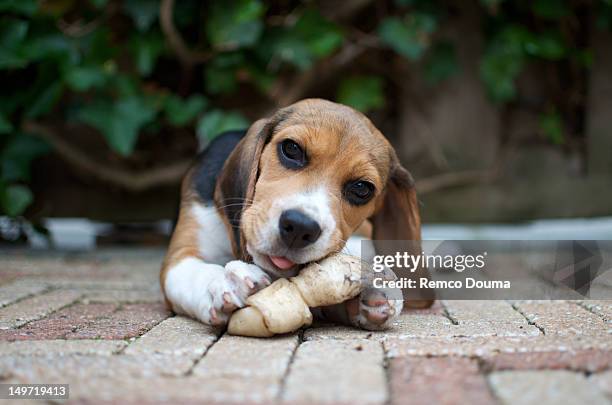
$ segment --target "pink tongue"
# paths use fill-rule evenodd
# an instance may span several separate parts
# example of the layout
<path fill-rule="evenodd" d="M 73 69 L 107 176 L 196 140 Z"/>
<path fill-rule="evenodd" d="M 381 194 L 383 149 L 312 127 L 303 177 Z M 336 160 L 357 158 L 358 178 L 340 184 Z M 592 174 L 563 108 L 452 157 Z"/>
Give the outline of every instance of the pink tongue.
<path fill-rule="evenodd" d="M 295 263 L 284 257 L 280 256 L 270 256 L 270 259 L 274 265 L 282 270 L 286 270 L 294 266 L 296 264 Z"/>

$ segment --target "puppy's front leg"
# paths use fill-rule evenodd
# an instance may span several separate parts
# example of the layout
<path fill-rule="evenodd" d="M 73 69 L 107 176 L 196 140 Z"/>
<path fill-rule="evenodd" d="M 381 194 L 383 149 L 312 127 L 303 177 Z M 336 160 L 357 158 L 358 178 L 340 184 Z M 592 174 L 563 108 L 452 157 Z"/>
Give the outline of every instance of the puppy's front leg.
<path fill-rule="evenodd" d="M 215 325 L 223 325 L 227 323 L 230 314 L 235 310 L 244 306 L 247 297 L 262 288 L 270 284 L 270 279 L 259 267 L 240 261 L 232 261 L 223 266 L 207 263 L 195 257 L 186 257 L 166 271 L 164 286 L 165 295 L 171 305 L 174 312 L 191 316 L 206 324 Z"/>
<path fill-rule="evenodd" d="M 403 302 L 401 290 L 394 290 L 378 288 L 373 288 L 373 278 L 380 277 L 386 280 L 396 280 L 397 276 L 390 270 L 386 268 L 382 273 L 368 272 L 362 280 L 365 287 L 363 291 L 356 297 L 340 304 L 326 307 L 318 308 L 314 315 L 323 320 L 357 327 L 367 330 L 384 330 L 390 328 L 393 322 L 400 314 L 403 306 Z"/>

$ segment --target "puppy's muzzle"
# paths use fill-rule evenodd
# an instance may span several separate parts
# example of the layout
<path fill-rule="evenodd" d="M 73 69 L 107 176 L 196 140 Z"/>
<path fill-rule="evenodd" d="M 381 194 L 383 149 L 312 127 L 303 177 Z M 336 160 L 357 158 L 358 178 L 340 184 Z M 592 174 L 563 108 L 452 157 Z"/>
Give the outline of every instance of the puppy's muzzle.
<path fill-rule="evenodd" d="M 289 210 L 283 211 L 279 219 L 279 233 L 284 244 L 291 249 L 298 249 L 303 248 L 317 241 L 321 234 L 321 228 L 317 221 L 300 211 L 293 209 Z"/>

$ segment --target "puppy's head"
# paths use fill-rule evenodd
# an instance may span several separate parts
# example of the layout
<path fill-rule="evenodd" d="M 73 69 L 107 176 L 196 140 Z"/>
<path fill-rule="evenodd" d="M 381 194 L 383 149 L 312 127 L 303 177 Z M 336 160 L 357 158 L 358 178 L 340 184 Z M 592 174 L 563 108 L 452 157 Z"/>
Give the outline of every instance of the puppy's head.
<path fill-rule="evenodd" d="M 252 257 L 254 263 L 278 276 L 285 277 L 295 275 L 302 264 L 314 261 L 341 250 L 352 233 L 366 220 L 372 220 L 374 239 L 387 240 L 403 239 L 414 240 L 420 239 L 420 225 L 415 193 L 411 176 L 400 164 L 390 144 L 364 115 L 348 107 L 323 100 L 309 99 L 280 110 L 271 118 L 257 121 L 228 159 L 217 184 L 216 201 L 232 230 L 236 255 L 243 258 Z"/>

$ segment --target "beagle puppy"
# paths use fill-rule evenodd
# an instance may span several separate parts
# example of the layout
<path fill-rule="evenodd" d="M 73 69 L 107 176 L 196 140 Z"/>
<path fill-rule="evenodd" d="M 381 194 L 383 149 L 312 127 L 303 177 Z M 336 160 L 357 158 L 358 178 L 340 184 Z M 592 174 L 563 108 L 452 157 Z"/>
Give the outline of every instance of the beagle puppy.
<path fill-rule="evenodd" d="M 367 117 L 349 107 L 319 99 L 307 99 L 277 111 L 272 117 L 255 122 L 246 132 L 232 131 L 217 137 L 200 156 L 183 180 L 179 217 L 162 268 L 160 280 L 167 304 L 175 313 L 188 315 L 210 325 L 225 325 L 233 311 L 244 306 L 247 297 L 278 278 L 295 276 L 304 265 L 345 249 L 348 240 L 357 229 L 365 230 L 374 241 L 391 240 L 420 241 L 420 218 L 412 177 L 400 164 L 391 145 Z M 382 291 L 367 287 L 360 296 L 339 305 L 317 309 L 315 317 L 373 330 L 385 329 L 402 309 L 402 299 L 392 299 Z M 431 297 L 413 297 L 404 295 L 415 307 L 431 304 Z M 412 278 L 422 277 L 425 269 L 405 275 Z"/>

